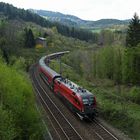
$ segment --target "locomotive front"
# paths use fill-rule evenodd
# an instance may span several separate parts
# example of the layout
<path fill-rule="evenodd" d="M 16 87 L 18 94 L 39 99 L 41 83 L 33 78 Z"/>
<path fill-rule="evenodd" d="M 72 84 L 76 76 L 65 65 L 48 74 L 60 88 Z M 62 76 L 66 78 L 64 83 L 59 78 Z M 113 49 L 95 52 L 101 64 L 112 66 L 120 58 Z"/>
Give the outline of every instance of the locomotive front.
<path fill-rule="evenodd" d="M 94 95 L 90 92 L 88 90 L 81 88 L 83 87 L 78 87 L 76 91 L 76 94 L 79 95 L 80 98 L 79 98 L 81 101 L 82 107 L 82 111 L 81 109 L 80 114 L 78 114 L 81 119 L 86 118 L 94 118 L 96 114 L 97 110 L 96 112 L 96 99 Z"/>
<path fill-rule="evenodd" d="M 84 118 L 93 118 L 96 114 L 96 99 L 92 93 L 89 95 L 90 91 L 89 93 L 83 96 L 82 95 L 83 107 L 83 111 L 81 112 L 84 112 Z"/>

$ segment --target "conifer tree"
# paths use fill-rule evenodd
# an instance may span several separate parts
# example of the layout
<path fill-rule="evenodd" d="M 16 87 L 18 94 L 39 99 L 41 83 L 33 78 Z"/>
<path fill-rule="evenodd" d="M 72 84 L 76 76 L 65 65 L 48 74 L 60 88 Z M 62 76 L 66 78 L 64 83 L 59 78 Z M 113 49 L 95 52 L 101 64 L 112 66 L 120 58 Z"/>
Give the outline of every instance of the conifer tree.
<path fill-rule="evenodd" d="M 136 47 L 140 42 L 140 20 L 137 14 L 135 12 L 134 16 L 131 21 L 129 27 L 127 31 L 126 42 L 126 47 Z"/>
<path fill-rule="evenodd" d="M 35 41 L 34 36 L 31 29 L 27 30 L 29 29 L 25 28 L 25 47 L 29 48 L 33 48 L 35 45 Z"/>

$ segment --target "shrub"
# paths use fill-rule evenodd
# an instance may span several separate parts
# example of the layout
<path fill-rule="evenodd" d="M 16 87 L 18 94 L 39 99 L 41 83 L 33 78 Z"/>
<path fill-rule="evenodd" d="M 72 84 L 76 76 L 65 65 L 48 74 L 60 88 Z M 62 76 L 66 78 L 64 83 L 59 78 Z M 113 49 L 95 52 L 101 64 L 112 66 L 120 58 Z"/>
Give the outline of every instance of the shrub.
<path fill-rule="evenodd" d="M 140 87 L 139 87 L 136 86 L 132 87 L 129 93 L 129 95 L 128 95 L 130 100 L 136 103 L 139 103 L 140 105 Z"/>
<path fill-rule="evenodd" d="M 0 105 L 0 136 L 1 140 L 8 140 L 12 139 L 11 140 L 15 138 L 17 136 L 17 132 L 16 132 L 17 130 L 15 128 L 14 119 L 13 115 L 11 111 L 4 110 L 2 107 L 2 105 Z"/>
<path fill-rule="evenodd" d="M 27 78 L 23 75 L 16 71 L 16 69 L 12 67 L 8 67 L 7 65 L 0 61 L 0 103 L 2 107 L 1 109 L 0 107 L 0 132 L 4 140 L 9 139 L 37 139 L 42 139 L 42 129 L 38 112 L 36 111 L 33 93 L 31 84 Z M 0 138 L 1 140 L 1 135 Z"/>

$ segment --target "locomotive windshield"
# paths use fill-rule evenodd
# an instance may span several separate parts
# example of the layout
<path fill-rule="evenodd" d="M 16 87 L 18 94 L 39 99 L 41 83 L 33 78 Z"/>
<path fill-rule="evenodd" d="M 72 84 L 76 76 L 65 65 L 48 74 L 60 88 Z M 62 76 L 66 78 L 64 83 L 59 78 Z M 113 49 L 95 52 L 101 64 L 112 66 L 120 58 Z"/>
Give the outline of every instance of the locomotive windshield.
<path fill-rule="evenodd" d="M 91 97 L 89 99 L 89 104 L 92 105 L 93 105 L 94 99 L 95 98 Z"/>
<path fill-rule="evenodd" d="M 91 97 L 89 98 L 83 98 L 83 104 L 86 105 L 93 105 L 94 99 L 95 98 Z"/>
<path fill-rule="evenodd" d="M 89 103 L 89 100 L 87 99 L 83 99 L 83 104 L 85 105 Z"/>

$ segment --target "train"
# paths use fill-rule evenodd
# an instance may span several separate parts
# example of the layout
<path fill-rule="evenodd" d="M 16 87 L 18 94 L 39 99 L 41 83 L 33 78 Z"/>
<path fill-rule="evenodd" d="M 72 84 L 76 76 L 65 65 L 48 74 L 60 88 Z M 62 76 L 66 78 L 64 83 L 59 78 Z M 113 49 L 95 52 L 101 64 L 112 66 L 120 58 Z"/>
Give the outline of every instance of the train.
<path fill-rule="evenodd" d="M 54 59 L 63 55 L 69 52 L 57 52 L 59 53 L 55 53 L 45 56 L 43 56 L 39 61 L 39 72 L 41 76 L 42 77 L 44 78 L 51 90 L 53 90 L 53 93 L 63 98 L 65 102 L 71 110 L 79 116 L 81 120 L 90 118 L 90 119 L 95 117 L 97 112 L 96 109 L 96 98 L 94 94 L 76 84 L 67 78 L 62 77 L 62 75 L 58 73 L 49 67 L 50 60 Z"/>

